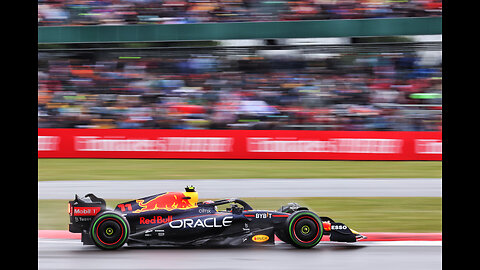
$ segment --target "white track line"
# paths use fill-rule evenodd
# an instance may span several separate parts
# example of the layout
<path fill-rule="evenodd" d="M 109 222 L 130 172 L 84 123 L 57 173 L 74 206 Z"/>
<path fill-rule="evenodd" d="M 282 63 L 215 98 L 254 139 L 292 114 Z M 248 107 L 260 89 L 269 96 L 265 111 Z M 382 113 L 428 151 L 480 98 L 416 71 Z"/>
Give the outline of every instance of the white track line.
<path fill-rule="evenodd" d="M 442 241 L 363 241 L 361 242 L 351 243 L 355 245 L 366 246 L 442 246 Z"/>
<path fill-rule="evenodd" d="M 393 246 L 391 247 L 400 246 L 442 246 L 442 241 L 363 241 L 351 243 L 332 242 L 326 241 L 324 242 L 320 242 L 319 245 L 329 245 L 336 246 L 334 245 L 343 246 L 347 245 L 354 246 Z M 48 243 L 67 244 L 71 245 L 72 243 L 81 245 L 80 240 L 74 239 L 50 239 L 38 238 L 38 243 Z M 276 244 L 284 244 L 284 242 L 280 241 L 275 241 Z"/>

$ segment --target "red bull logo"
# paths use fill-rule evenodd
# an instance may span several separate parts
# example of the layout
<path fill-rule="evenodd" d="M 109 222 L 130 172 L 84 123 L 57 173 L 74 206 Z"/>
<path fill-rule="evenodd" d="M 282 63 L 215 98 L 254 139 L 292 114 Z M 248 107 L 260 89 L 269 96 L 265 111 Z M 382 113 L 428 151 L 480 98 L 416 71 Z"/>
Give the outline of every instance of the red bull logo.
<path fill-rule="evenodd" d="M 159 210 L 165 210 L 170 211 L 176 209 L 188 209 L 192 208 L 197 207 L 196 204 L 198 199 L 198 195 L 194 192 L 182 193 L 184 192 L 167 192 L 145 202 L 144 200 L 140 199 L 136 201 L 141 208 L 132 212 L 135 213 L 139 213 L 148 211 Z"/>
<path fill-rule="evenodd" d="M 139 220 L 139 224 L 164 224 L 173 221 L 173 216 L 170 215 L 170 216 L 163 218 L 165 217 L 159 216 L 155 216 L 151 218 L 140 217 Z"/>

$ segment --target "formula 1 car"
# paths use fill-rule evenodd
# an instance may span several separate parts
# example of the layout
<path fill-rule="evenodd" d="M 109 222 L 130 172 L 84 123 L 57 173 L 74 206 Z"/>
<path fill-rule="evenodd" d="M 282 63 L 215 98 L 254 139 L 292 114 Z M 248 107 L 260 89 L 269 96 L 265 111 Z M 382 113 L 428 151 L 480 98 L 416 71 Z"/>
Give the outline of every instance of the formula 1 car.
<path fill-rule="evenodd" d="M 295 203 L 289 203 L 276 211 L 264 210 L 255 210 L 246 202 L 237 198 L 198 202 L 198 194 L 193 186 L 187 186 L 184 192 L 166 192 L 119 204 L 112 210 L 106 208 L 105 200 L 89 193 L 80 199 L 76 194 L 74 200 L 69 202 L 68 210 L 70 218 L 69 231 L 73 233 L 81 233 L 81 240 L 84 245 L 95 245 L 99 248 L 109 250 L 117 249 L 126 244 L 130 247 L 140 246 L 144 247 L 153 246 L 232 246 L 273 245 L 275 237 L 298 248 L 311 248 L 317 245 L 325 234 L 330 236 L 330 241 L 349 242 L 354 242 L 365 237 L 341 223 L 334 222 L 330 217 L 322 217 Z M 218 211 L 218 205 L 232 204 L 223 211 Z"/>

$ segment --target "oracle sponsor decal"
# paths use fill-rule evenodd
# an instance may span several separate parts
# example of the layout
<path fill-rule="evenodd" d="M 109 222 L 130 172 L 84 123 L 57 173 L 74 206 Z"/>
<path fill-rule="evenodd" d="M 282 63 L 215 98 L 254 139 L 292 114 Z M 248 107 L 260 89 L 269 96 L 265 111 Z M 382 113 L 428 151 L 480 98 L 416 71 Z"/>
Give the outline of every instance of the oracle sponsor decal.
<path fill-rule="evenodd" d="M 212 228 L 227 227 L 231 225 L 233 218 L 233 216 L 226 216 L 222 218 L 208 217 L 210 218 L 200 219 L 196 219 L 196 220 L 188 218 L 171 221 L 169 224 L 170 227 L 174 229 L 196 228 L 199 227 L 208 228 Z"/>

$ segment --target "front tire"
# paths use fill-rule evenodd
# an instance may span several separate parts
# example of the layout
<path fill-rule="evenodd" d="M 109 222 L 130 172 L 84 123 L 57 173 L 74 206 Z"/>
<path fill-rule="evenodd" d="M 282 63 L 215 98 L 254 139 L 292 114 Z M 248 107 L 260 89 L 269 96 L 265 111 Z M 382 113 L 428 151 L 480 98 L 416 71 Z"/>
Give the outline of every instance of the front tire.
<path fill-rule="evenodd" d="M 306 210 L 304 210 L 295 212 L 288 217 L 286 221 L 286 233 L 289 239 L 289 243 L 295 247 L 300 248 L 311 248 L 317 245 L 320 241 L 323 235 L 323 226 L 320 218 L 314 213 Z"/>
<path fill-rule="evenodd" d="M 127 240 L 130 232 L 130 228 L 127 220 L 122 216 L 116 213 L 111 211 L 107 211 L 100 214 L 95 217 L 92 223 L 90 230 L 90 234 L 93 241 L 96 246 L 102 249 L 109 250 L 117 249 L 123 246 Z"/>

